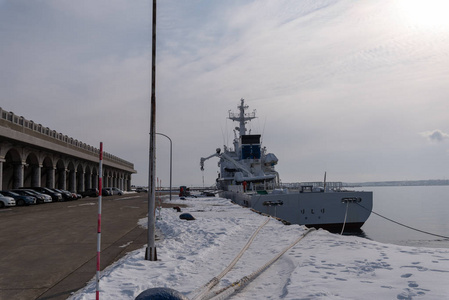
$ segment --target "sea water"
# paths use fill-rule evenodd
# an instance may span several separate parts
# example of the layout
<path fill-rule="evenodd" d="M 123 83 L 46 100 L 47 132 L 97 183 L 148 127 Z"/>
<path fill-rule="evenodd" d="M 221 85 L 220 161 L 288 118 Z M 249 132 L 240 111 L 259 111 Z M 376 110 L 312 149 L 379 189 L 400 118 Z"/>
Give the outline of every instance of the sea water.
<path fill-rule="evenodd" d="M 387 187 L 371 187 L 355 188 L 358 190 L 373 191 L 373 212 L 400 223 L 419 230 L 442 236 L 449 237 L 449 186 L 389 186 Z M 362 228 L 361 236 L 384 243 L 411 246 L 428 247 L 449 248 L 449 239 L 430 235 L 407 228 L 387 220 L 372 213 Z"/>

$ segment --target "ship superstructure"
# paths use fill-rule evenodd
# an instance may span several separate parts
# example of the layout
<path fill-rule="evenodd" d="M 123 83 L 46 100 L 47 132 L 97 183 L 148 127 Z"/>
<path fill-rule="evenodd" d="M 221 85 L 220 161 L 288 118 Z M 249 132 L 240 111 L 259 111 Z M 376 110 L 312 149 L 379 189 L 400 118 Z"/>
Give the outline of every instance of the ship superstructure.
<path fill-rule="evenodd" d="M 250 207 L 260 212 L 275 216 L 290 223 L 332 229 L 344 228 L 349 229 L 357 229 L 361 227 L 370 215 L 372 208 L 372 192 L 347 191 L 337 188 L 335 184 L 328 184 L 324 181 L 322 187 L 309 184 L 303 184 L 293 191 L 280 186 L 279 175 L 275 169 L 279 159 L 272 153 L 267 153 L 266 148 L 262 146 L 260 134 L 247 133 L 246 124 L 257 116 L 255 110 L 249 113 L 245 111 L 249 108 L 241 98 L 237 113 L 229 111 L 229 119 L 240 124 L 234 130 L 233 148 L 223 147 L 223 151 L 218 147 L 215 153 L 200 160 L 200 166 L 203 171 L 205 161 L 214 157 L 218 157 L 220 170 L 217 180 L 217 187 L 221 191 L 220 195 L 230 199 L 243 206 Z"/>
<path fill-rule="evenodd" d="M 241 98 L 241 103 L 238 107 L 239 111 L 236 113 L 229 111 L 229 119 L 239 123 L 239 126 L 234 129 L 234 133 L 233 148 L 224 147 L 222 152 L 220 148 L 216 149 L 216 153 L 200 160 L 201 168 L 203 170 L 205 161 L 213 157 L 219 157 L 220 174 L 217 179 L 218 189 L 227 190 L 230 186 L 241 185 L 245 185 L 251 190 L 257 186 L 261 186 L 267 188 L 276 188 L 279 184 L 279 177 L 274 167 L 278 162 L 277 157 L 272 153 L 266 153 L 266 148 L 261 146 L 261 134 L 247 134 L 246 123 L 257 117 L 255 111 L 248 113 L 244 111 L 249 108 Z"/>

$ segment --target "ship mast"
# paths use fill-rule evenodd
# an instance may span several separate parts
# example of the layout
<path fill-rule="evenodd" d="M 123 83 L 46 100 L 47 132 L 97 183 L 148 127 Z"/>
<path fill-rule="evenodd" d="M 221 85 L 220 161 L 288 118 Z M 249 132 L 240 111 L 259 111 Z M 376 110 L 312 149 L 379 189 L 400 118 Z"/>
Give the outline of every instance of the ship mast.
<path fill-rule="evenodd" d="M 246 125 L 247 121 L 249 121 L 257 117 L 256 116 L 255 114 L 256 110 L 255 111 L 254 109 L 252 113 L 245 113 L 245 111 L 249 106 L 244 104 L 244 100 L 245 99 L 241 98 L 241 104 L 242 105 L 238 106 L 239 112 L 237 113 L 233 113 L 229 110 L 229 119 L 233 121 L 239 122 L 239 132 L 240 136 L 245 135 L 246 133 Z"/>

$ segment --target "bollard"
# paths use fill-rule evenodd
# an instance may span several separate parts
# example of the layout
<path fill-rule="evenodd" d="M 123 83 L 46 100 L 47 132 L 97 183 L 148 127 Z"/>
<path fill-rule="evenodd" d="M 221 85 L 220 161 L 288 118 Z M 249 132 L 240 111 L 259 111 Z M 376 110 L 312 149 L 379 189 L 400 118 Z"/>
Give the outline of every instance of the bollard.
<path fill-rule="evenodd" d="M 179 292 L 173 289 L 169 288 L 151 288 L 144 291 L 138 295 L 135 299 L 136 300 L 189 300 L 188 298 Z"/>
<path fill-rule="evenodd" d="M 195 218 L 189 213 L 182 213 L 179 217 L 180 219 L 189 220 L 195 220 Z"/>

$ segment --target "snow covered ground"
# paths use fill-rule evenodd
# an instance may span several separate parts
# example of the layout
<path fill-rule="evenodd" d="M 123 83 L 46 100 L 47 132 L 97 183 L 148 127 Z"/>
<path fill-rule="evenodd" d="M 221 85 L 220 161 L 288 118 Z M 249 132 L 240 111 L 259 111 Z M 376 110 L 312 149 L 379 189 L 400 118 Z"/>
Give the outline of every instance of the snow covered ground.
<path fill-rule="evenodd" d="M 310 233 L 259 276 L 228 299 L 449 299 L 449 249 L 421 248 L 384 244 L 357 237 L 336 235 L 319 229 Z M 180 213 L 173 209 L 161 209 L 162 220 L 156 221 L 165 238 L 157 243 L 158 262 L 144 261 L 144 249 L 134 251 L 102 272 L 100 299 L 133 299 L 143 291 L 153 287 L 167 287 L 177 290 L 190 299 L 197 297 L 202 287 L 226 268 L 245 245 L 252 235 L 268 218 L 221 198 L 196 198 L 172 201 L 190 205 L 181 212 L 190 212 L 197 220 L 189 221 L 179 219 Z M 295 225 L 287 226 L 276 220 L 272 219 L 261 230 L 237 264 L 223 278 L 213 290 L 225 287 L 258 269 L 307 231 L 306 227 Z M 86 287 L 73 295 L 70 300 L 95 299 L 95 280 L 93 279 Z M 146 218 L 140 223 L 146 226 Z"/>

